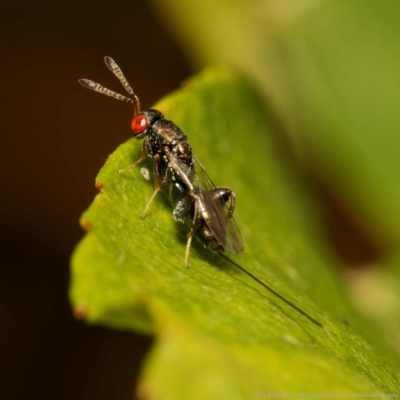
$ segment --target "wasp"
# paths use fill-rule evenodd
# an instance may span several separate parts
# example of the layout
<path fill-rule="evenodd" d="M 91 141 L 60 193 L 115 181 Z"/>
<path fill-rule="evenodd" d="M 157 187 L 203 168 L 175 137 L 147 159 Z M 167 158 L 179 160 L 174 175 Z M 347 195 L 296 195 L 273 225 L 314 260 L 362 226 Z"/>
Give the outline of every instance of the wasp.
<path fill-rule="evenodd" d="M 153 159 L 154 191 L 140 217 L 144 217 L 156 195 L 161 189 L 160 183 L 169 188 L 169 195 L 173 208 L 173 218 L 178 222 L 184 222 L 189 219 L 192 223 L 188 237 L 185 256 L 185 267 L 189 265 L 189 256 L 192 239 L 196 234 L 207 248 L 221 256 L 318 326 L 323 326 L 317 321 L 262 281 L 224 254 L 236 254 L 244 250 L 243 240 L 233 216 L 236 203 L 236 197 L 233 191 L 227 187 L 216 187 L 193 152 L 186 135 L 175 123 L 165 118 L 164 114 L 160 110 L 152 109 L 142 111 L 139 98 L 129 84 L 121 70 L 112 58 L 106 56 L 104 60 L 106 65 L 118 79 L 131 97 L 124 96 L 88 79 L 80 79 L 79 83 L 87 88 L 133 105 L 133 117 L 131 123 L 131 128 L 134 138 L 143 141 L 139 158 L 131 165 L 117 171 L 118 175 L 135 167 L 148 156 Z"/>
<path fill-rule="evenodd" d="M 140 101 L 119 67 L 111 57 L 105 57 L 105 63 L 118 79 L 131 97 L 125 96 L 108 89 L 97 83 L 86 79 L 79 80 L 80 84 L 87 88 L 133 105 L 133 117 L 131 123 L 132 135 L 143 142 L 139 158 L 131 165 L 116 172 L 120 174 L 125 172 L 136 166 L 148 156 L 153 159 L 154 191 L 142 213 L 141 218 L 145 216 L 154 198 L 161 188 L 160 184 L 169 187 L 170 197 L 173 207 L 173 218 L 179 222 L 192 221 L 192 226 L 188 236 L 185 257 L 185 266 L 189 265 L 189 256 L 192 239 L 196 233 L 207 248 L 217 253 L 226 252 L 230 254 L 235 254 L 243 251 L 244 245 L 240 232 L 233 217 L 236 201 L 235 193 L 227 187 L 216 187 L 211 180 L 202 165 L 194 155 L 186 134 L 173 122 L 165 118 L 164 114 L 157 109 L 141 110 Z"/>

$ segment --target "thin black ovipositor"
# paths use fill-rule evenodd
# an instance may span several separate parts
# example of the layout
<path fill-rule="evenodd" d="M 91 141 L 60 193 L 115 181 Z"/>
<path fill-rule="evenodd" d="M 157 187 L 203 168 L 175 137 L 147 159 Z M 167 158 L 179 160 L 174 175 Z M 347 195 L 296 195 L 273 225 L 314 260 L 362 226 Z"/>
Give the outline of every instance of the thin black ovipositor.
<path fill-rule="evenodd" d="M 220 257 L 221 256 L 237 268 L 257 282 L 266 289 L 272 293 L 283 301 L 308 319 L 313 323 L 319 327 L 322 327 L 323 325 L 304 311 L 285 298 L 271 287 L 246 270 L 246 269 L 242 267 L 237 263 L 232 260 L 224 254 L 223 253 L 219 253 Z"/>

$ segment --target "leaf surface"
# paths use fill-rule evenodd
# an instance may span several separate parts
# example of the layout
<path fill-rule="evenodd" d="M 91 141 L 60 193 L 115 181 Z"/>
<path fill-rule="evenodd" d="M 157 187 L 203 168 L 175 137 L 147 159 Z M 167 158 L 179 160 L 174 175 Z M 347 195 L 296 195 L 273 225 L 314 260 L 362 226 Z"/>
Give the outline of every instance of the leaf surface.
<path fill-rule="evenodd" d="M 191 226 L 174 222 L 167 192 L 157 195 L 144 219 L 138 218 L 153 192 L 152 163 L 148 160 L 121 176 L 116 171 L 133 163 L 139 156 L 141 143 L 134 139 L 129 140 L 112 153 L 96 179 L 101 191 L 81 220 L 81 225 L 90 229 L 73 254 L 70 296 L 76 310 L 84 313 L 87 322 L 156 335 L 156 343 L 144 369 L 138 391 L 143 397 L 168 399 L 241 398 L 257 393 L 326 393 L 392 393 L 398 388 L 398 361 L 375 332 L 351 307 L 343 292 L 319 226 L 317 209 L 298 175 L 288 164 L 276 140 L 275 127 L 253 87 L 238 74 L 226 69 L 209 69 L 187 82 L 186 87 L 164 99 L 155 106 L 187 133 L 194 151 L 217 186 L 230 186 L 237 195 L 236 220 L 242 232 L 246 250 L 233 259 L 323 325 L 318 326 L 223 259 L 217 259 L 196 240 L 192 247 L 189 269 L 184 267 L 186 236 Z M 146 180 L 146 170 L 150 172 L 151 180 Z"/>

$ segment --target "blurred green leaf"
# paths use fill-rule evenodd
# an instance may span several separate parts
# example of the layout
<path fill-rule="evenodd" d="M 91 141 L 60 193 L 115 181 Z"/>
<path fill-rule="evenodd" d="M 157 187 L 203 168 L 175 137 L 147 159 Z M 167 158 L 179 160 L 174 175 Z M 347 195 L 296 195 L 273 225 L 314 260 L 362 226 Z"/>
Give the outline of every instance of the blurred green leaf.
<path fill-rule="evenodd" d="M 84 315 L 87 322 L 155 334 L 157 339 L 155 347 L 146 364 L 138 390 L 143 397 L 168 399 L 242 398 L 253 393 L 374 393 L 389 393 L 398 390 L 398 359 L 382 341 L 378 334 L 354 312 L 342 292 L 340 283 L 332 268 L 333 261 L 323 241 L 318 222 L 318 211 L 295 173 L 290 168 L 275 141 L 275 128 L 254 90 L 240 75 L 224 69 L 210 69 L 186 83 L 186 87 L 155 105 L 186 131 L 195 152 L 217 184 L 232 187 L 238 199 L 235 217 L 244 237 L 245 251 L 233 259 L 321 323 L 319 327 L 221 258 L 217 261 L 198 241 L 192 246 L 190 268 L 184 268 L 185 244 L 189 226 L 174 223 L 167 196 L 159 193 L 143 221 L 138 217 L 153 192 L 153 181 L 145 179 L 142 167 L 153 170 L 149 161 L 120 176 L 115 171 L 133 163 L 138 157 L 141 143 L 133 139 L 121 145 L 109 158 L 97 177 L 97 185 L 102 189 L 80 222 L 90 231 L 78 246 L 73 256 L 70 296 L 77 314 Z"/>
<path fill-rule="evenodd" d="M 326 185 L 333 186 L 351 212 L 372 238 L 384 246 L 398 246 L 400 242 L 400 156 L 400 116 L 399 107 L 400 75 L 399 71 L 400 59 L 400 3 L 393 1 L 377 2 L 373 0 L 334 0 L 276 1 L 254 0 L 247 1 L 205 0 L 188 2 L 183 0 L 157 0 L 155 9 L 184 46 L 189 57 L 199 65 L 222 63 L 237 67 L 256 79 L 265 96 L 274 104 L 294 145 L 307 163 Z"/>

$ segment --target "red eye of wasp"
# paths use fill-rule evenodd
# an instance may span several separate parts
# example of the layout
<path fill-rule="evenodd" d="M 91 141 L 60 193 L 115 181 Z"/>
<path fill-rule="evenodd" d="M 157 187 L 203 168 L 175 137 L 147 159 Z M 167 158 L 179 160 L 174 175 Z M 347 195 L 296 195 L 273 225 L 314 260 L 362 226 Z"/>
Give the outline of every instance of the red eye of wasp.
<path fill-rule="evenodd" d="M 134 135 L 140 134 L 141 133 L 147 128 L 149 123 L 147 117 L 143 115 L 138 115 L 133 118 L 131 124 L 131 129 Z"/>

